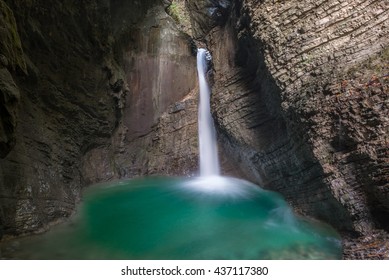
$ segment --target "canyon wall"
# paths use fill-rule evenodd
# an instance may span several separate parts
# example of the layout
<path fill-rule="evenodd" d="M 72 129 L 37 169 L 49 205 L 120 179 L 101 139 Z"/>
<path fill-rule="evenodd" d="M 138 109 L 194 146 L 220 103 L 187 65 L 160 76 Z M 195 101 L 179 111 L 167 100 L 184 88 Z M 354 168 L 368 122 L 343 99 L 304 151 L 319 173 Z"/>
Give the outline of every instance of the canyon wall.
<path fill-rule="evenodd" d="M 83 187 L 96 182 L 147 175 L 195 175 L 198 169 L 197 120 L 197 85 L 195 55 L 196 45 L 208 47 L 213 57 L 213 68 L 209 75 L 212 86 L 212 109 L 217 125 L 224 174 L 233 174 L 256 182 L 265 188 L 280 192 L 298 213 L 325 221 L 337 228 L 344 238 L 345 258 L 389 258 L 388 238 L 389 194 L 388 84 L 389 36 L 389 5 L 387 1 L 359 0 L 284 1 L 272 0 L 219 0 L 127 1 L 123 0 L 51 1 L 32 0 L 26 1 L 0 0 L 0 225 L 0 236 L 11 236 L 40 231 L 48 225 L 71 215 L 80 199 Z"/>
<path fill-rule="evenodd" d="M 375 248 L 383 248 L 380 257 L 388 256 L 387 236 L 389 211 L 388 192 L 389 188 L 388 103 L 389 4 L 384 1 L 212 1 L 206 1 L 191 1 L 192 20 L 197 21 L 195 35 L 209 47 L 214 59 L 213 111 L 219 128 L 220 139 L 228 154 L 238 163 L 245 176 L 265 187 L 282 193 L 298 212 L 330 223 L 343 233 L 345 240 L 345 253 L 358 251 L 356 243 L 364 242 Z M 220 9 L 229 2 L 228 14 L 223 20 L 210 16 L 211 12 Z M 212 21 L 215 27 L 209 31 L 202 28 L 203 22 Z M 352 257 L 364 257 L 362 251 Z M 226 13 L 218 12 L 219 17 Z"/>
<path fill-rule="evenodd" d="M 119 125 L 118 130 L 112 139 L 111 145 L 90 151 L 86 156 L 84 162 L 84 169 L 88 183 L 115 178 L 126 178 L 151 174 L 188 175 L 194 172 L 197 168 L 197 95 L 196 62 L 191 50 L 191 37 L 179 30 L 175 22 L 166 12 L 162 5 L 156 5 L 146 13 L 141 22 L 116 35 L 117 40 L 118 60 L 122 62 L 121 66 L 125 74 L 124 83 L 128 85 L 125 103 L 122 109 L 122 120 Z"/>
<path fill-rule="evenodd" d="M 0 77 L 1 116 L 0 129 L 0 236 L 12 236 L 44 230 L 47 226 L 71 215 L 80 199 L 83 187 L 95 182 L 152 174 L 189 174 L 197 169 L 197 109 L 195 57 L 192 52 L 190 37 L 178 29 L 176 23 L 165 11 L 169 1 L 121 1 L 117 0 L 63 1 L 8 1 L 0 0 L 2 30 L 0 49 L 1 62 Z"/>
<path fill-rule="evenodd" d="M 8 24 L 3 28 L 1 36 L 10 40 L 2 40 L 1 54 L 4 61 L 1 71 L 6 78 L 1 81 L 1 117 L 2 129 L 0 169 L 0 234 L 19 234 L 38 230 L 50 223 L 70 215 L 79 199 L 82 182 L 80 159 L 81 155 L 95 146 L 104 143 L 115 129 L 116 121 L 115 109 L 119 104 L 109 89 L 106 74 L 103 68 L 104 60 L 110 53 L 110 42 L 108 26 L 109 18 L 105 15 L 109 8 L 101 2 L 87 1 L 83 6 L 73 1 L 57 1 L 49 4 L 45 1 L 0 1 L 2 17 Z"/>

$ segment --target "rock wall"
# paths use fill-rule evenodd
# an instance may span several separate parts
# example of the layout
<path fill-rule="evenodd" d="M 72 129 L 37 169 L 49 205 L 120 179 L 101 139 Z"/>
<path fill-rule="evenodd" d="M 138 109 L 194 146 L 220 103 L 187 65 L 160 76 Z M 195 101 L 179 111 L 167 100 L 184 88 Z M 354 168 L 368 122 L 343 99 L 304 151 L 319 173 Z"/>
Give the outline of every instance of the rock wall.
<path fill-rule="evenodd" d="M 10 71 L 15 71 L 16 69 L 26 72 L 26 64 L 24 58 L 19 35 L 17 29 L 16 22 L 11 9 L 2 1 L 0 3 L 0 13 L 1 11 L 0 23 L 2 27 L 1 31 L 0 54 L 1 54 L 0 59 L 0 108 L 1 119 L 0 126 L 0 156 L 1 158 L 5 157 L 15 144 L 15 134 L 14 136 L 17 120 L 17 105 L 20 99 L 20 93 L 14 81 Z"/>
<path fill-rule="evenodd" d="M 124 74 L 124 84 L 128 85 L 124 105 L 121 112 L 122 116 L 118 129 L 109 145 L 92 150 L 87 154 L 83 163 L 84 167 L 85 179 L 90 183 L 108 179 L 126 178 L 145 175 L 186 175 L 191 174 L 197 170 L 197 93 L 196 64 L 195 57 L 191 51 L 191 38 L 186 34 L 180 31 L 173 19 L 166 13 L 163 5 L 154 5 L 146 14 L 139 23 L 128 28 L 117 36 L 118 60 L 122 62 L 122 67 Z"/>
<path fill-rule="evenodd" d="M 22 1 L 0 0 L 0 235 L 18 235 L 36 231 L 71 214 L 80 198 L 82 186 L 101 181 L 149 174 L 190 175 L 197 171 L 197 87 L 193 41 L 182 29 L 192 34 L 198 45 L 205 46 L 213 53 L 212 106 L 217 123 L 224 172 L 244 177 L 283 194 L 299 213 L 329 222 L 344 235 L 345 258 L 389 258 L 388 237 L 389 191 L 388 111 L 389 7 L 387 1 L 359 0 L 284 1 L 272 0 L 219 0 L 127 1 L 123 0 L 53 1 L 30 0 Z M 185 4 L 191 16 L 189 25 L 185 9 Z"/>
<path fill-rule="evenodd" d="M 106 27 L 109 20 L 104 14 L 108 11 L 108 6 L 102 5 L 102 1 L 88 1 L 81 5 L 73 1 L 55 1 L 48 5 L 47 1 L 0 1 L 2 15 L 1 19 L 7 21 L 9 25 L 2 26 L 1 55 L 8 63 L 2 64 L 1 75 L 1 115 L 2 129 L 0 169 L 0 236 L 4 234 L 19 234 L 38 230 L 50 223 L 70 215 L 79 199 L 82 182 L 80 159 L 83 153 L 104 142 L 112 133 L 115 128 L 116 118 L 113 108 L 117 106 L 117 101 L 106 87 L 107 81 L 106 74 L 103 68 L 104 60 L 109 54 L 109 33 Z M 4 131 L 6 136 L 5 141 L 3 135 Z"/>
<path fill-rule="evenodd" d="M 0 72 L 0 106 L 1 110 L 0 137 L 0 235 L 18 235 L 38 231 L 72 214 L 81 195 L 82 187 L 95 182 L 152 174 L 192 174 L 197 168 L 197 106 L 195 57 L 192 53 L 190 37 L 177 28 L 177 23 L 165 11 L 172 1 L 142 1 L 108 0 L 68 1 L 10 1 L 0 0 L 2 30 L 0 48 L 1 67 Z"/>
<path fill-rule="evenodd" d="M 281 192 L 299 212 L 328 222 L 337 228 L 346 236 L 351 233 L 369 237 L 365 244 L 375 248 L 382 246 L 382 252 L 378 257 L 389 257 L 387 246 L 383 245 L 388 227 L 388 154 L 388 68 L 389 30 L 388 26 L 389 8 L 387 1 L 246 1 L 231 1 L 231 11 L 225 23 L 202 35 L 201 39 L 213 53 L 214 62 L 213 110 L 217 120 L 223 145 L 248 177 L 266 187 Z M 215 1 L 205 0 L 201 7 L 209 7 Z M 348 253 L 350 244 L 358 246 L 347 238 L 345 248 Z M 200 12 L 194 11 L 192 16 L 195 21 Z M 361 242 L 362 236 L 356 243 Z"/>

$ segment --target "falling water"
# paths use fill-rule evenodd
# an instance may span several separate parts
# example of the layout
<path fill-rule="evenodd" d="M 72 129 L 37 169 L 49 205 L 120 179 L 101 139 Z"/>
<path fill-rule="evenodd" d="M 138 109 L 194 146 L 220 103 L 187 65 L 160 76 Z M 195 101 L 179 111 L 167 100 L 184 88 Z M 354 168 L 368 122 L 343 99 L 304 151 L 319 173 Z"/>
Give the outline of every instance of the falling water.
<path fill-rule="evenodd" d="M 336 232 L 326 226 L 294 216 L 292 210 L 279 194 L 265 190 L 245 180 L 219 176 L 219 167 L 214 126 L 210 111 L 210 89 L 205 77 L 208 52 L 203 49 L 198 49 L 197 62 L 200 88 L 199 125 L 200 151 L 200 178 L 172 178 L 154 177 L 115 182 L 90 188 L 89 193 L 85 193 L 84 201 L 78 215 L 67 224 L 61 226 L 46 234 L 24 239 L 17 242 L 0 243 L 0 258 L 30 259 L 193 259 L 341 259 L 341 242 Z"/>
<path fill-rule="evenodd" d="M 200 48 L 197 53 L 197 67 L 199 80 L 200 96 L 198 119 L 199 127 L 199 139 L 200 161 L 200 176 L 216 176 L 220 174 L 220 169 L 219 165 L 215 130 L 210 108 L 210 88 L 206 79 L 207 63 L 207 50 Z"/>

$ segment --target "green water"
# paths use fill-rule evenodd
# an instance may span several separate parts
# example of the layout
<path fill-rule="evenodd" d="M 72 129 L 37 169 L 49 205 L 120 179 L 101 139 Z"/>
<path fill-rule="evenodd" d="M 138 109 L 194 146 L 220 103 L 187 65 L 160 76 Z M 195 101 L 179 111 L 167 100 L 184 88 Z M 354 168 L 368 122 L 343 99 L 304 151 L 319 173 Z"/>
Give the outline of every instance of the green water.
<path fill-rule="evenodd" d="M 266 191 L 245 181 L 231 178 L 216 179 L 147 178 L 119 182 L 108 185 L 102 185 L 90 188 L 86 194 L 77 216 L 67 224 L 59 226 L 49 232 L 39 236 L 24 239 L 3 248 L 6 257 L 24 259 L 336 259 L 341 257 L 341 251 L 339 237 L 332 229 L 327 226 L 295 217 L 281 196 L 275 193 Z"/>

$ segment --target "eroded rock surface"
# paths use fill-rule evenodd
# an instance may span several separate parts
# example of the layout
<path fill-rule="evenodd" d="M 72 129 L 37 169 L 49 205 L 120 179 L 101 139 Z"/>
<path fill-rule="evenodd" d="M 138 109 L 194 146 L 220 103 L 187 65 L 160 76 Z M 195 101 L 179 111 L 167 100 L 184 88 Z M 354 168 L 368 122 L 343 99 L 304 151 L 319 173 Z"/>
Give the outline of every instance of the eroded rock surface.
<path fill-rule="evenodd" d="M 82 187 L 94 182 L 152 174 L 192 174 L 197 168 L 197 107 L 195 58 L 190 47 L 191 38 L 177 28 L 177 23 L 164 11 L 171 3 L 164 1 L 91 0 L 82 2 L 66 1 L 1 1 L 2 21 L 6 23 L 2 29 L 0 82 L 1 112 L 0 143 L 1 147 L 0 174 L 0 235 L 18 235 L 42 230 L 48 225 L 72 214 L 80 197 Z"/>
<path fill-rule="evenodd" d="M 387 1 L 234 1 L 228 23 L 213 29 L 203 39 L 211 50 L 214 58 L 215 77 L 213 107 L 224 145 L 248 177 L 271 189 L 281 192 L 297 210 L 330 223 L 346 234 L 350 232 L 362 236 L 386 236 L 377 232 L 388 229 L 388 121 L 388 28 L 389 7 Z M 385 247 L 377 257 L 388 258 L 389 252 Z M 353 243 L 346 242 L 346 247 Z"/>
<path fill-rule="evenodd" d="M 15 51 L 9 51 L 11 47 L 1 49 L 1 55 L 7 59 L 9 65 L 0 69 L 1 77 L 1 120 L 6 137 L 14 143 L 8 151 L 1 144 L 0 175 L 0 222 L 2 230 L 0 234 L 15 235 L 40 230 L 50 223 L 70 215 L 74 209 L 79 198 L 82 185 L 81 166 L 80 162 L 82 155 L 93 147 L 102 143 L 114 132 L 116 122 L 115 109 L 118 103 L 109 90 L 107 76 L 103 68 L 110 55 L 108 24 L 109 18 L 105 15 L 109 8 L 100 1 L 88 1 L 82 4 L 70 1 L 1 1 L 1 8 L 8 7 L 8 16 L 12 14 L 17 25 L 1 27 L 6 32 L 11 32 L 14 44 Z M 4 33 L 2 33 L 2 44 L 9 42 L 3 41 Z"/>
<path fill-rule="evenodd" d="M 26 71 L 26 66 L 19 36 L 17 29 L 15 18 L 11 9 L 2 1 L 0 1 L 0 34 L 1 38 L 0 47 L 0 158 L 4 158 L 8 154 L 15 144 L 15 131 L 17 123 L 18 114 L 18 110 L 17 106 L 20 99 L 20 93 L 18 88 L 14 81 L 10 71 L 15 70 Z"/>
<path fill-rule="evenodd" d="M 22 1 L 0 0 L 0 158 L 0 234 L 15 235 L 36 231 L 72 213 L 79 198 L 82 186 L 110 179 L 125 178 L 149 174 L 190 175 L 197 171 L 197 84 L 193 41 L 178 28 L 180 15 L 168 8 L 175 4 L 189 8 L 192 26 L 184 26 L 183 30 L 190 30 L 198 45 L 207 46 L 213 57 L 213 112 L 217 122 L 225 172 L 237 174 L 283 194 L 298 212 L 328 222 L 343 233 L 346 258 L 389 258 L 388 248 L 384 246 L 388 240 L 389 192 L 388 110 L 389 6 L 388 1 L 358 0 L 285 1 L 255 0 L 220 1 L 216 0 L 133 1 L 117 0 L 60 1 Z"/>
<path fill-rule="evenodd" d="M 164 6 L 156 5 L 149 9 L 145 17 L 137 24 L 130 27 L 120 35 L 118 41 L 124 76 L 124 81 L 128 86 L 122 113 L 121 121 L 110 145 L 98 148 L 89 152 L 84 161 L 84 168 L 87 182 L 92 183 L 103 179 L 126 178 L 150 174 L 181 175 L 192 174 L 197 168 L 197 92 L 193 90 L 197 87 L 195 59 L 191 52 L 190 43 L 190 37 L 178 29 L 174 21 L 165 11 Z"/>

